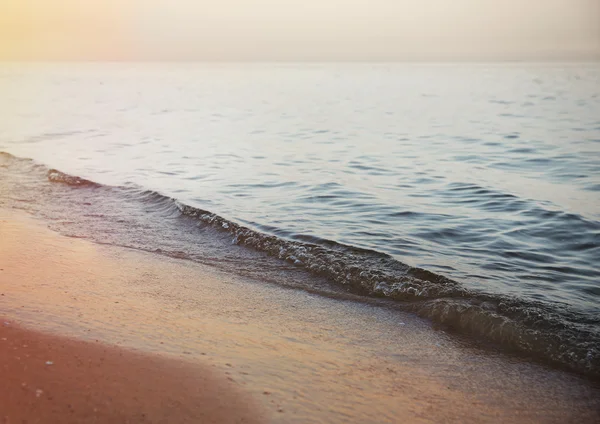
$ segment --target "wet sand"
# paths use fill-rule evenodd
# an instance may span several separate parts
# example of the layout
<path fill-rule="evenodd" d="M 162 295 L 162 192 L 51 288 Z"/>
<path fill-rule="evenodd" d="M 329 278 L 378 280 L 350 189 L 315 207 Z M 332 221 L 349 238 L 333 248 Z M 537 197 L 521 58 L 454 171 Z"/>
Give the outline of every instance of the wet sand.
<path fill-rule="evenodd" d="M 113 246 L 104 246 L 57 234 L 23 213 L 0 210 L 0 314 L 11 322 L 47 334 L 44 340 L 59 340 L 58 335 L 101 345 L 102 352 L 113 352 L 117 345 L 151 360 L 165 361 L 165 369 L 194 366 L 201 373 L 211 368 L 211 381 L 231 383 L 231 399 L 254 399 L 265 412 L 267 421 L 286 423 L 348 422 L 365 423 L 500 422 L 523 423 L 591 423 L 600 421 L 600 388 L 581 377 L 546 368 L 524 359 L 480 349 L 433 328 L 427 322 L 382 304 L 331 299 L 218 271 L 209 266 Z M 160 393 L 146 392 L 148 384 L 138 384 L 140 397 L 161 410 Z M 67 381 L 52 397 L 59 398 L 72 389 Z M 173 391 L 173 397 L 184 405 L 192 399 Z M 98 353 L 97 358 L 117 358 L 116 353 Z M 44 356 L 39 374 L 48 371 Z M 244 413 L 234 402 L 229 409 Z M 158 383 L 170 387 L 168 377 Z"/>
<path fill-rule="evenodd" d="M 200 423 L 262 423 L 258 408 L 227 381 L 214 375 L 210 370 L 183 362 L 138 353 L 97 343 L 78 341 L 19 328 L 4 320 L 0 328 L 0 368 L 1 372 L 0 393 L 0 422 L 5 423 Z"/>

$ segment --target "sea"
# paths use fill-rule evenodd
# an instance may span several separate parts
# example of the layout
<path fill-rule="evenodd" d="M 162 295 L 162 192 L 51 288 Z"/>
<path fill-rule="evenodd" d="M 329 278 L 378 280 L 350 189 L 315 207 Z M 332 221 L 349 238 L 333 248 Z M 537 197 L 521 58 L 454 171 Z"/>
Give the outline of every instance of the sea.
<path fill-rule="evenodd" d="M 431 320 L 439 328 L 596 379 L 600 378 L 600 63 L 88 63 L 0 63 L 0 207 L 27 211 L 64 235 L 201 262 L 230 272 L 331 297 L 377 298 Z"/>

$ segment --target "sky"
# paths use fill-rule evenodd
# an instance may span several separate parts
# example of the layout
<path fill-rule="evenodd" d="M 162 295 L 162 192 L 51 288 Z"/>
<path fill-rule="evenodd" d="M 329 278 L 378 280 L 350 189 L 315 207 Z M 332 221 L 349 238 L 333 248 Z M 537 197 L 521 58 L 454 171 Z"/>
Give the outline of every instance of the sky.
<path fill-rule="evenodd" d="M 600 58 L 600 0 L 0 0 L 0 60 L 157 60 L 232 61 L 261 60 L 267 61 L 418 60 L 527 60 Z"/>

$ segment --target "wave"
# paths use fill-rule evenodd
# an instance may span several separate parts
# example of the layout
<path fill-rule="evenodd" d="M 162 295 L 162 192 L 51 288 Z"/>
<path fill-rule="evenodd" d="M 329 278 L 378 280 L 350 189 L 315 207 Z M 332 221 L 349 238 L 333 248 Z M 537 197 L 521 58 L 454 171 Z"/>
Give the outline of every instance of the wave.
<path fill-rule="evenodd" d="M 411 267 L 383 253 L 341 245 L 333 241 L 327 241 L 328 247 L 288 240 L 255 231 L 210 212 L 177 202 L 182 214 L 195 218 L 232 236 L 232 243 L 262 251 L 350 289 L 354 292 L 367 296 L 382 297 L 402 302 L 404 308 L 456 331 L 488 340 L 513 350 L 530 355 L 600 379 L 600 334 L 592 329 L 587 329 L 585 324 L 600 325 L 600 320 L 589 321 L 586 316 L 570 310 L 565 306 L 545 304 L 508 296 L 478 292 L 466 288 L 458 282 L 421 268 Z"/>
<path fill-rule="evenodd" d="M 160 193 L 135 186 L 119 187 L 104 185 L 56 170 L 46 168 L 31 161 L 0 152 L 0 168 L 8 162 L 19 162 L 44 172 L 50 183 L 61 184 L 73 190 L 103 190 L 102 196 L 106 196 L 106 191 L 121 195 L 128 203 L 140 202 L 147 209 L 167 218 L 182 218 L 216 230 L 230 239 L 231 244 L 262 252 L 330 282 L 346 291 L 362 296 L 388 299 L 405 309 L 426 318 L 450 330 L 491 342 L 511 350 L 600 380 L 600 318 L 575 311 L 565 305 L 548 303 L 473 290 L 456 281 L 424 269 L 409 266 L 384 253 L 317 238 L 296 236 L 294 240 L 284 238 L 245 226 L 207 210 L 192 206 Z M 156 246 L 156 252 L 194 261 L 195 256 L 180 249 L 170 250 Z M 457 190 L 474 190 L 478 187 L 457 187 Z"/>
<path fill-rule="evenodd" d="M 48 181 L 62 183 L 73 186 L 99 187 L 100 184 L 75 176 L 69 175 L 55 169 L 50 169 L 47 173 Z"/>

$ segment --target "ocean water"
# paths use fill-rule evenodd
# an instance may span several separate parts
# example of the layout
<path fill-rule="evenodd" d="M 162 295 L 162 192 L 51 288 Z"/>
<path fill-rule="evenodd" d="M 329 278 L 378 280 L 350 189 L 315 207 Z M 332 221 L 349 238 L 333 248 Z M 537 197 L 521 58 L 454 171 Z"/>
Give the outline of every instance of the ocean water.
<path fill-rule="evenodd" d="M 600 64 L 1 64 L 0 74 L 0 206 L 23 209 L 47 219 L 53 228 L 68 235 L 201 261 L 273 282 L 325 293 L 351 292 L 366 297 L 386 297 L 405 308 L 451 328 L 592 376 L 600 374 Z"/>

